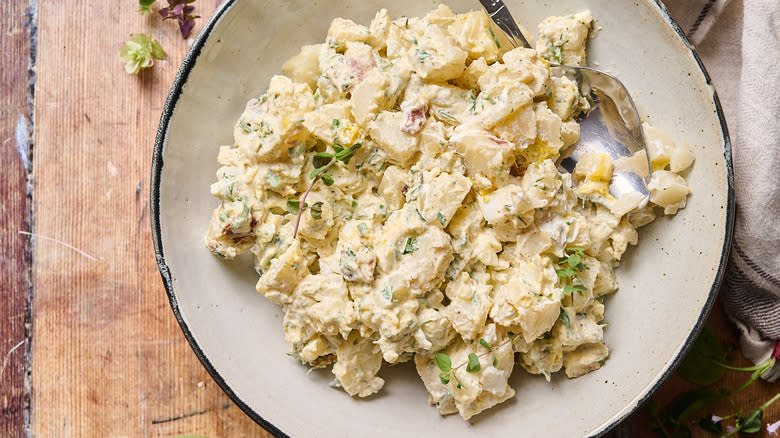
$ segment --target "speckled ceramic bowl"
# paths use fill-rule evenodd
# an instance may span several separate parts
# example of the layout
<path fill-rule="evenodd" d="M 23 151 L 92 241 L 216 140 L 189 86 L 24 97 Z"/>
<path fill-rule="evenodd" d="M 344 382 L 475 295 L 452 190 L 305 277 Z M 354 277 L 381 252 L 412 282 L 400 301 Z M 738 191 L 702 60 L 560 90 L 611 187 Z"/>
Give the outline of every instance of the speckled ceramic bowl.
<path fill-rule="evenodd" d="M 276 435 L 300 437 L 499 436 L 572 436 L 602 435 L 643 403 L 676 367 L 699 331 L 713 303 L 723 273 L 734 215 L 729 141 L 717 97 L 699 60 L 663 7 L 653 0 L 622 1 L 594 0 L 507 1 L 519 22 L 531 30 L 545 17 L 590 9 L 602 30 L 591 44 L 591 62 L 618 75 L 632 92 L 643 119 L 693 147 L 697 161 L 687 176 L 693 192 L 687 207 L 675 217 L 662 218 L 640 231 L 640 245 L 628 251 L 618 272 L 620 291 L 608 299 L 606 341 L 612 353 L 604 368 L 574 380 L 556 375 L 551 383 L 518 370 L 510 382 L 518 393 L 513 399 L 467 422 L 457 416 L 441 417 L 427 402 L 427 394 L 412 365 L 387 367 L 379 374 L 388 381 L 380 395 L 368 400 L 355 399 L 326 385 L 333 378 L 328 370 L 310 372 L 288 356 L 281 328 L 282 310 L 255 292 L 256 276 L 248 259 L 227 263 L 211 255 L 202 242 L 216 200 L 209 195 L 209 186 L 215 178 L 217 147 L 232 142 L 232 127 L 248 99 L 264 92 L 270 78 L 301 45 L 323 41 L 331 18 L 342 16 L 367 24 L 376 10 L 385 6 L 393 17 L 422 15 L 437 5 L 437 1 L 397 0 L 390 2 L 363 0 L 226 0 L 195 41 L 174 82 L 162 115 L 153 158 L 151 198 L 153 234 L 157 259 L 174 314 L 197 356 L 226 393 L 251 417 Z M 459 12 L 479 8 L 478 1 L 452 0 L 447 4 Z"/>

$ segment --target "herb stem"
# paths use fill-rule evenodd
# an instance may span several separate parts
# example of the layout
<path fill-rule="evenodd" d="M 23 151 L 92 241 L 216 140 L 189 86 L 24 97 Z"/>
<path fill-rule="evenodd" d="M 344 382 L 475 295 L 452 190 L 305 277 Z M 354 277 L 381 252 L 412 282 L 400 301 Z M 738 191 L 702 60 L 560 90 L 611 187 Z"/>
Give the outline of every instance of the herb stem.
<path fill-rule="evenodd" d="M 661 419 L 660 416 L 656 415 L 655 417 L 658 425 L 660 429 L 660 431 L 664 437 L 665 438 L 671 438 L 672 436 L 666 429 L 666 428 Z"/>
<path fill-rule="evenodd" d="M 148 35 L 151 39 L 152 35 L 152 14 L 150 9 L 148 14 L 147 14 L 149 18 L 148 19 Z"/>
<path fill-rule="evenodd" d="M 512 341 L 516 335 L 511 337 L 510 337 L 506 340 L 500 344 L 496 346 L 489 349 L 485 352 L 476 356 L 479 358 L 481 358 L 491 353 L 495 350 L 500 348 L 504 346 Z M 452 370 L 456 370 L 468 364 L 468 360 L 467 360 L 452 368 L 454 369 Z"/>
<path fill-rule="evenodd" d="M 750 371 L 757 371 L 763 369 L 767 370 L 774 365 L 774 359 L 770 358 L 763 362 L 751 367 L 736 367 L 727 365 L 717 361 L 714 361 L 716 364 L 726 369 L 737 371 L 749 372 Z"/>
<path fill-rule="evenodd" d="M 768 401 L 759 409 L 764 410 L 767 408 L 772 404 L 779 399 L 780 399 L 780 392 L 779 392 Z"/>
<path fill-rule="evenodd" d="M 302 215 L 306 207 L 306 203 L 305 202 L 309 194 L 316 183 L 318 179 L 320 179 L 321 175 L 325 173 L 336 160 L 334 159 L 330 159 L 332 160 L 317 173 L 305 192 L 301 198 L 300 205 L 297 217 L 293 235 L 294 240 L 297 236 L 297 232 L 298 232 Z"/>
<path fill-rule="evenodd" d="M 730 397 L 738 393 L 746 388 L 752 384 L 755 381 L 751 379 L 747 381 L 742 385 L 733 391 L 730 392 L 721 397 L 719 400 L 725 398 Z"/>
<path fill-rule="evenodd" d="M 742 385 L 733 391 L 732 391 L 720 398 L 730 397 L 741 391 L 749 386 L 763 374 L 774 366 L 775 360 L 771 358 L 753 367 L 733 367 L 719 363 L 716 360 L 715 363 L 728 369 L 739 371 L 754 371 L 755 374 L 747 381 Z"/>

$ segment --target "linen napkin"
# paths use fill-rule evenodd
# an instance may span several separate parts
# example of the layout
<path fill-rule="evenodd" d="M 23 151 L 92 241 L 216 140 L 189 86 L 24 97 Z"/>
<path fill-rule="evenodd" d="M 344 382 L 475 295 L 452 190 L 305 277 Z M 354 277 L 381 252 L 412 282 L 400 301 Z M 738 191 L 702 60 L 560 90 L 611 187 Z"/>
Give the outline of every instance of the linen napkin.
<path fill-rule="evenodd" d="M 721 293 L 727 313 L 739 330 L 741 348 L 745 357 L 758 364 L 772 355 L 780 340 L 780 229 L 777 222 L 780 211 L 780 173 L 777 168 L 780 164 L 780 3 L 776 0 L 663 0 L 669 11 L 695 46 L 717 89 L 731 135 L 736 201 L 736 223 L 730 259 Z M 780 379 L 780 363 L 761 377 L 770 381 Z"/>

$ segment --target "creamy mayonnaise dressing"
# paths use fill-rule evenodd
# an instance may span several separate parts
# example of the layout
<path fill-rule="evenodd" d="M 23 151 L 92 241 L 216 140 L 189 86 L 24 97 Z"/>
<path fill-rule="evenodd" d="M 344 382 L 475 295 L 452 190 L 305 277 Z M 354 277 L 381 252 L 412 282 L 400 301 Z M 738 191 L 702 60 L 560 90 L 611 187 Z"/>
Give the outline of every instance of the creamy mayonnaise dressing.
<path fill-rule="evenodd" d="M 585 65 L 585 45 L 593 21 L 589 11 L 542 21 L 535 49 L 513 48 L 484 12 L 455 13 L 443 5 L 421 18 L 391 18 L 381 9 L 367 27 L 339 17 L 332 22 L 324 43 L 307 46 L 283 65 L 284 74 L 273 77 L 265 94 L 250 101 L 234 128 L 235 144 L 221 147 L 217 160 L 222 164 L 210 192 L 221 200 L 212 217 L 205 244 L 217 256 L 228 259 L 251 250 L 259 277 L 257 291 L 284 309 L 283 331 L 292 356 L 311 366 L 333 365 L 334 384 L 353 396 L 367 397 L 381 389 L 385 381 L 377 375 L 383 365 L 413 360 L 431 399 L 443 415 L 458 412 L 466 419 L 515 395 L 508 381 L 516 363 L 529 372 L 547 377 L 562 369 L 572 378 L 600 368 L 609 354 L 603 338 L 603 297 L 618 290 L 614 272 L 628 244 L 637 244 L 636 228 L 654 220 L 657 205 L 668 215 L 684 207 L 689 190 L 681 173 L 693 163 L 691 149 L 646 126 L 652 167 L 651 204 L 635 212 L 616 204 L 607 190 L 615 165 L 606 155 L 586 154 L 572 174 L 560 174 L 554 163 L 561 150 L 577 141 L 580 129 L 574 117 L 590 107 L 570 78 L 550 76 L 550 63 Z M 349 147 L 356 148 L 349 159 L 328 158 Z M 327 175 L 319 175 L 314 163 L 327 164 Z"/>

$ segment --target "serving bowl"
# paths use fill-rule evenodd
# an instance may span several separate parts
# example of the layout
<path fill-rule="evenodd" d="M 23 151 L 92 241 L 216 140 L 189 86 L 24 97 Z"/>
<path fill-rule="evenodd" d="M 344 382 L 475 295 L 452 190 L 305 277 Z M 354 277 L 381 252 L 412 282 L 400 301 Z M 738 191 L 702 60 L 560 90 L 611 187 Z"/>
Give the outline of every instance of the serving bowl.
<path fill-rule="evenodd" d="M 510 381 L 518 395 L 468 422 L 457 416 L 441 417 L 427 402 L 427 394 L 411 363 L 385 368 L 379 373 L 387 382 L 380 394 L 366 400 L 354 399 L 327 384 L 333 377 L 329 370 L 311 371 L 288 356 L 281 327 L 282 310 L 255 292 L 256 275 L 249 257 L 226 262 L 214 257 L 202 244 L 215 201 L 208 192 L 217 168 L 216 156 L 219 145 L 232 143 L 233 126 L 248 99 L 263 94 L 272 75 L 303 45 L 323 41 L 331 19 L 342 16 L 367 24 L 378 9 L 387 7 L 391 17 L 424 15 L 439 2 L 404 0 L 386 2 L 363 0 L 236 0 L 223 3 L 202 30 L 180 68 L 163 111 L 152 164 L 151 215 L 156 256 L 174 315 L 200 361 L 221 387 L 245 413 L 275 435 L 362 437 L 499 435 L 509 433 L 525 436 L 583 436 L 604 434 L 646 401 L 675 368 L 701 329 L 715 299 L 728 255 L 734 212 L 730 147 L 726 127 L 714 88 L 692 48 L 661 4 L 651 0 L 628 2 L 597 0 L 506 1 L 520 23 L 531 30 L 545 17 L 591 9 L 600 31 L 590 44 L 590 63 L 617 75 L 632 92 L 642 119 L 692 147 L 697 160 L 686 176 L 692 191 L 687 207 L 673 217 L 662 217 L 640 230 L 640 245 L 628 250 L 617 273 L 621 289 L 608 299 L 605 322 L 610 357 L 601 369 L 574 380 L 555 375 L 551 382 L 518 369 Z M 477 1 L 453 0 L 446 3 L 457 12 L 480 9 Z"/>

